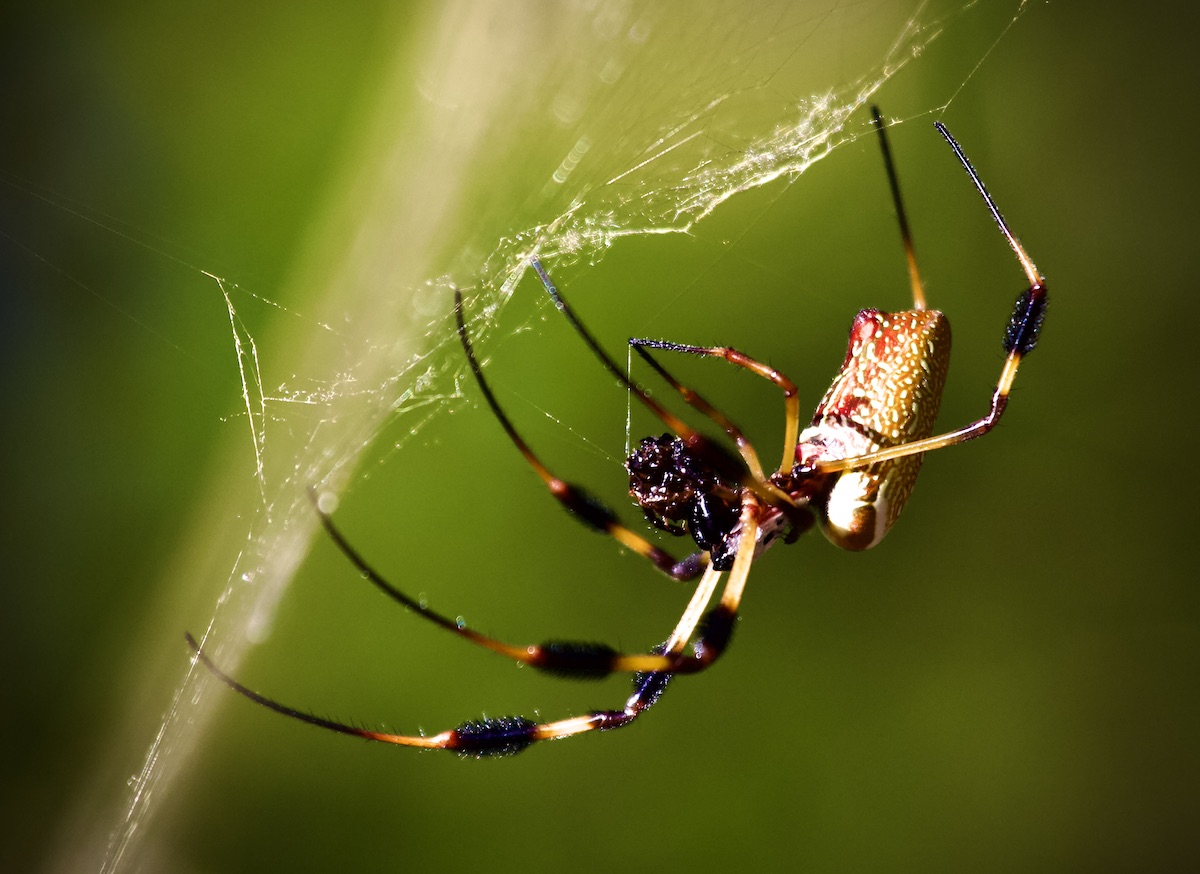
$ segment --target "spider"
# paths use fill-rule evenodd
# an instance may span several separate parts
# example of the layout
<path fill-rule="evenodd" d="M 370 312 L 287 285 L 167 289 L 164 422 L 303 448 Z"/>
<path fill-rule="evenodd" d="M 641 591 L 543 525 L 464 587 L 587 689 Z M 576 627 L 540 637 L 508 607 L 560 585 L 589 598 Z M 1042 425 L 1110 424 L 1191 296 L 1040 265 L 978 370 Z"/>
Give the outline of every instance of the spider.
<path fill-rule="evenodd" d="M 964 427 L 934 437 L 933 428 L 948 368 L 949 324 L 943 313 L 927 309 L 884 124 L 876 107 L 872 109 L 909 269 L 913 309 L 890 313 L 865 308 L 853 319 L 846 359 L 807 427 L 802 432 L 796 385 L 782 373 L 728 346 L 706 347 L 635 338 L 628 343 L 685 402 L 725 432 L 736 452 L 706 437 L 678 418 L 621 370 L 580 321 L 537 258 L 530 262 L 553 302 L 602 365 L 669 430 L 661 436 L 645 438 L 626 461 L 632 495 L 653 527 L 694 541 L 697 550 L 681 561 L 620 521 L 615 513 L 579 486 L 556 477 L 524 440 L 496 399 L 476 356 L 464 322 L 462 294 L 454 291 L 457 332 L 469 366 L 494 417 L 553 497 L 585 525 L 608 535 L 673 579 L 699 583 L 671 635 L 647 653 L 622 653 L 604 644 L 554 640 L 534 645 L 513 645 L 483 634 L 403 593 L 372 568 L 317 505 L 320 521 L 334 543 L 371 583 L 424 619 L 515 662 L 574 679 L 598 678 L 619 672 L 633 675 L 633 691 L 622 707 L 546 722 L 515 716 L 474 720 L 430 736 L 393 734 L 356 727 L 298 710 L 255 692 L 218 669 L 189 633 L 186 638 L 197 659 L 234 691 L 278 713 L 333 731 L 402 746 L 450 750 L 472 758 L 516 754 L 536 742 L 628 726 L 655 704 L 676 675 L 697 673 L 710 667 L 729 646 L 749 571 L 756 558 L 778 541 L 790 542 L 815 525 L 838 547 L 858 551 L 877 544 L 897 518 L 912 489 L 924 453 L 974 439 L 992 430 L 1002 415 L 1021 360 L 1035 348 L 1047 304 L 1045 282 L 1007 224 L 960 146 L 940 122 L 936 125 L 973 182 L 1030 283 L 1017 298 L 1003 341 L 1006 357 L 986 415 Z M 755 449 L 731 420 L 692 389 L 678 382 L 650 353 L 650 349 L 721 358 L 772 382 L 782 391 L 785 406 L 784 449 L 779 467 L 767 474 Z M 728 577 L 714 607 L 705 611 L 726 572 Z"/>

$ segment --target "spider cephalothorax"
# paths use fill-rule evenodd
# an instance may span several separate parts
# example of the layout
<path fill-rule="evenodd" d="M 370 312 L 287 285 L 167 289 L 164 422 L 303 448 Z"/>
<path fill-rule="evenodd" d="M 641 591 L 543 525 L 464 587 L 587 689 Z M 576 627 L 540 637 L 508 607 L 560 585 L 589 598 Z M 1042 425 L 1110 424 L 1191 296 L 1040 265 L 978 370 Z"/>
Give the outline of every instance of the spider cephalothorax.
<path fill-rule="evenodd" d="M 711 565 L 720 570 L 728 570 L 737 547 L 732 535 L 738 524 L 739 512 L 738 485 L 723 482 L 716 470 L 687 448 L 681 439 L 670 434 L 664 434 L 659 437 L 646 437 L 625 462 L 630 482 L 630 494 L 637 502 L 651 524 L 676 536 L 690 534 L 700 550 L 709 552 Z"/>

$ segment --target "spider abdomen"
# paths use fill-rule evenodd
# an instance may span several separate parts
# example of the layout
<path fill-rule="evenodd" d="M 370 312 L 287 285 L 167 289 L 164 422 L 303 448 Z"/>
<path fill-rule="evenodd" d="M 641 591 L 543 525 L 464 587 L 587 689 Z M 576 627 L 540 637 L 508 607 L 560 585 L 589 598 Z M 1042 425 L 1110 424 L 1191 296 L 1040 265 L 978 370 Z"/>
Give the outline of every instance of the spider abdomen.
<path fill-rule="evenodd" d="M 949 364 L 950 325 L 943 313 L 933 310 L 910 310 L 892 313 L 869 309 L 860 311 L 853 322 L 846 356 L 839 373 L 815 411 L 811 426 L 801 433 L 796 452 L 797 463 L 808 467 L 820 461 L 854 457 L 929 437 L 933 431 Z M 913 487 L 923 456 L 916 454 L 837 474 L 826 492 L 824 512 L 819 514 L 822 530 L 831 541 L 845 549 L 864 550 L 878 542 L 898 517 Z"/>

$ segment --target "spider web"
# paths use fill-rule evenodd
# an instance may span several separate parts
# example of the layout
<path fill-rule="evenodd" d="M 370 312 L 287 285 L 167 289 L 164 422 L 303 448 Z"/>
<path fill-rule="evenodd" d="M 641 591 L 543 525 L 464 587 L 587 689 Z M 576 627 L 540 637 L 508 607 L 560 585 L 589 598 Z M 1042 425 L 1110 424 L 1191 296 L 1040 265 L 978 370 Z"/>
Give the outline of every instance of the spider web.
<path fill-rule="evenodd" d="M 595 265 L 623 238 L 687 233 L 738 194 L 795 179 L 839 146 L 867 132 L 864 108 L 880 88 L 968 13 L 975 2 L 760 3 L 749 13 L 743 4 L 565 4 L 527 14 L 466 4 L 443 4 L 418 25 L 420 50 L 396 60 L 375 127 L 365 134 L 345 198 L 299 275 L 313 292 L 302 317 L 286 319 L 286 340 L 252 336 L 240 312 L 251 300 L 273 306 L 230 279 L 205 272 L 225 303 L 244 410 L 243 453 L 253 467 L 250 490 L 233 472 L 212 487 L 226 518 L 231 499 L 242 508 L 240 546 L 227 555 L 228 579 L 203 637 L 204 646 L 233 673 L 248 646 L 269 636 L 274 614 L 318 527 L 305 490 L 317 484 L 329 499 L 348 484 L 364 454 L 385 428 L 397 452 L 428 422 L 465 402 L 458 386 L 464 371 L 449 313 L 452 287 L 468 290 L 471 334 L 482 344 L 493 332 L 521 330 L 500 318 L 536 254 L 555 272 L 576 263 Z M 204 671 L 192 666 L 175 692 L 102 850 L 105 872 L 134 868 L 160 802 L 187 766 L 190 751 L 218 700 Z M 1007 4 L 1008 25 L 1022 14 L 1024 1 Z M 944 107 L 955 95 L 934 95 Z"/>

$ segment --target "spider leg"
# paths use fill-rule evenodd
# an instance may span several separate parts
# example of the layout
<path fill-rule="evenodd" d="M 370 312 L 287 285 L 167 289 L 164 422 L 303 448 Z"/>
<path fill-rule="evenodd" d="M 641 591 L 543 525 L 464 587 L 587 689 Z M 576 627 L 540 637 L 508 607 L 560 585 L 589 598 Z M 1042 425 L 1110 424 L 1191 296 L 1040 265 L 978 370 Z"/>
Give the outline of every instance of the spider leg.
<path fill-rule="evenodd" d="M 687 403 L 707 416 L 723 428 L 737 444 L 748 465 L 757 478 L 764 479 L 761 466 L 753 450 L 740 431 L 730 420 L 693 390 L 681 384 L 668 373 L 645 349 L 650 348 L 695 355 L 718 357 L 771 381 L 783 391 L 785 406 L 785 445 L 779 473 L 790 472 L 795 462 L 795 451 L 798 438 L 800 414 L 798 390 L 794 382 L 777 370 L 727 346 L 705 347 L 656 340 L 635 338 L 629 340 L 629 345 L 677 391 Z"/>
<path fill-rule="evenodd" d="M 755 480 L 747 478 L 745 469 L 741 461 L 718 444 L 714 443 L 688 425 L 656 401 L 644 388 L 632 381 L 603 349 L 583 324 L 555 286 L 540 262 L 535 257 L 530 262 L 556 307 L 564 316 L 609 373 L 621 383 L 651 412 L 683 441 L 689 449 L 728 480 L 741 482 L 745 485 L 754 486 Z"/>
<path fill-rule="evenodd" d="M 510 755 L 520 752 L 536 741 L 562 738 L 592 730 L 620 727 L 630 722 L 657 700 L 666 682 L 645 684 L 646 692 L 635 692 L 622 711 L 596 711 L 584 716 L 540 724 L 523 717 L 504 717 L 467 721 L 452 729 L 432 735 L 406 735 L 373 730 L 330 719 L 291 707 L 254 691 L 221 670 L 206 654 L 192 635 L 186 634 L 186 640 L 199 662 L 226 686 L 257 704 L 287 717 L 330 731 L 383 743 L 425 749 L 442 749 L 477 758 Z"/>
<path fill-rule="evenodd" d="M 806 514 L 796 510 L 796 505 L 791 497 L 761 476 L 761 464 L 757 475 L 747 468 L 749 460 L 743 451 L 744 464 L 724 449 L 697 432 L 656 401 L 645 389 L 631 380 L 602 348 L 582 323 L 556 287 L 539 261 L 531 258 L 531 264 L 556 306 L 607 370 L 683 441 L 687 448 L 701 458 L 724 478 L 734 481 L 753 491 L 768 502 L 785 510 L 797 528 L 803 528 L 808 520 Z M 792 437 L 791 452 L 794 452 L 796 435 L 798 431 L 798 400 L 795 404 L 796 424 Z M 795 386 L 791 385 L 792 397 L 795 398 Z M 780 379 L 790 384 L 786 377 L 778 375 Z M 770 370 L 763 365 L 758 365 L 761 369 Z M 670 376 L 666 376 L 668 381 L 674 383 Z M 752 360 L 742 356 L 747 363 Z"/>
<path fill-rule="evenodd" d="M 653 653 L 625 654 L 601 643 L 553 640 L 538 644 L 516 645 L 507 643 L 473 629 L 464 622 L 437 612 L 421 601 L 412 597 L 386 580 L 349 542 L 326 513 L 317 505 L 316 511 L 329 537 L 365 578 L 390 598 L 430 622 L 470 642 L 522 664 L 550 673 L 576 679 L 602 678 L 612 673 L 678 670 L 681 659 L 676 653 Z M 720 573 L 707 566 L 683 620 L 695 613 L 690 627 L 678 626 L 672 640 L 680 635 L 689 636 L 698 621 L 699 611 L 710 598 Z"/>
<path fill-rule="evenodd" d="M 712 665 L 725 651 L 732 636 L 747 579 L 758 549 L 759 519 L 761 507 L 753 494 L 744 492 L 738 530 L 740 538 L 737 552 L 719 601 L 716 606 L 705 615 L 699 626 L 699 636 L 694 645 L 694 658 L 681 662 L 671 673 L 697 673 Z"/>
<path fill-rule="evenodd" d="M 191 634 L 184 636 L 198 661 L 227 686 L 252 701 L 282 715 L 327 730 L 389 744 L 427 749 L 443 749 L 478 758 L 517 754 L 538 741 L 559 739 L 597 730 L 609 730 L 629 725 L 658 701 L 675 672 L 696 672 L 710 666 L 726 648 L 733 629 L 736 613 L 755 552 L 758 506 L 753 496 L 747 495 L 742 508 L 743 539 L 718 606 L 706 616 L 693 658 L 684 655 L 684 650 L 700 622 L 701 614 L 721 578 L 721 572 L 708 568 L 670 638 L 648 657 L 657 665 L 647 670 L 634 669 L 633 693 L 620 710 L 596 710 L 581 716 L 540 723 L 518 715 L 469 721 L 434 735 L 407 735 L 371 730 L 299 710 L 258 693 L 225 673 L 211 660 Z M 417 610 L 428 612 L 401 595 L 399 600 Z M 369 576 L 374 572 L 360 565 Z M 389 594 L 400 595 L 387 586 Z"/>
<path fill-rule="evenodd" d="M 1034 348 L 1044 317 L 1047 300 L 1045 285 L 1037 284 L 1021 294 L 1017 299 L 1005 336 L 1005 348 L 1007 353 L 1000 377 L 992 396 L 989 412 L 982 418 L 957 430 L 854 457 L 819 462 L 813 467 L 816 472 L 822 474 L 865 467 L 882 462 L 939 449 L 978 438 L 993 429 L 999 421 L 1006 408 L 1010 391 L 1022 359 Z"/>
<path fill-rule="evenodd" d="M 558 478 L 543 463 L 516 429 L 499 404 L 486 379 L 474 352 L 464 321 L 461 291 L 455 289 L 455 314 L 458 334 L 470 367 L 492 412 L 522 455 L 549 489 L 553 497 L 589 528 L 607 533 L 624 546 L 652 562 L 661 571 L 674 579 L 685 581 L 696 578 L 702 570 L 703 565 L 693 557 L 679 562 L 667 552 L 621 523 L 614 511 L 577 485 Z"/>
<path fill-rule="evenodd" d="M 815 465 L 815 470 L 821 474 L 863 467 L 885 461 L 938 449 L 975 439 L 995 427 L 1006 408 L 1009 394 L 1021 361 L 1035 348 L 1044 319 L 1048 298 L 1045 281 L 1026 251 L 1011 231 L 983 182 L 959 145 L 939 121 L 935 126 L 947 141 L 979 192 L 999 229 L 1013 250 L 1029 282 L 1029 287 L 1018 296 L 1006 328 L 1003 344 L 1006 356 L 998 382 L 992 396 L 989 412 L 983 418 L 954 431 L 852 458 L 824 461 Z"/>
<path fill-rule="evenodd" d="M 751 475 L 760 480 L 767 479 L 755 449 L 739 427 L 721 411 L 715 407 L 696 391 L 678 381 L 652 356 L 642 348 L 646 345 L 656 345 L 656 341 L 632 339 L 628 342 L 651 368 L 679 394 L 685 402 L 706 416 L 724 430 L 737 447 Z"/>
<path fill-rule="evenodd" d="M 901 235 L 902 244 L 905 252 L 913 296 L 915 310 L 926 310 L 926 299 L 916 260 L 914 247 L 901 196 L 898 178 L 894 165 L 884 123 L 877 106 L 872 105 L 871 109 L 873 123 L 877 130 Z"/>

